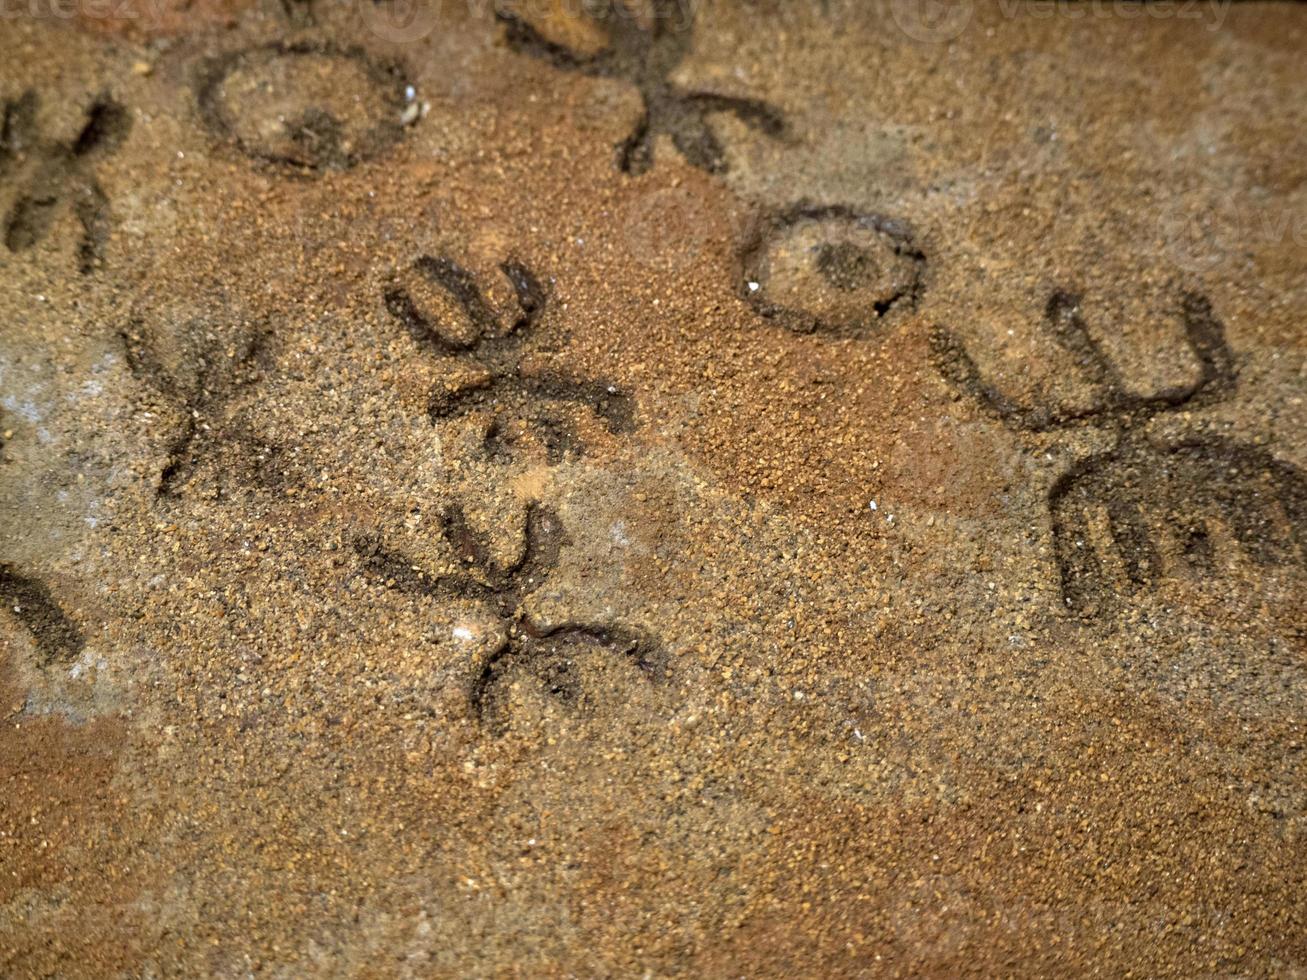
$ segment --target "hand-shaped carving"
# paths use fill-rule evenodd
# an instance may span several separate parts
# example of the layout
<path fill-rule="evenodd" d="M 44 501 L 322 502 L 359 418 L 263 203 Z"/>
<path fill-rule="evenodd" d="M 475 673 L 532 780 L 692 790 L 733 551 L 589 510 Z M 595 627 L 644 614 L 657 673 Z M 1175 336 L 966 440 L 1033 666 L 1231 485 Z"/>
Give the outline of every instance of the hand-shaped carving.
<path fill-rule="evenodd" d="M 599 665 L 587 664 L 588 655 L 599 651 L 626 661 L 652 682 L 666 667 L 659 645 L 641 630 L 618 624 L 563 623 L 547 627 L 538 626 L 522 608 L 524 600 L 538 588 L 557 565 L 565 535 L 556 513 L 533 502 L 527 507 L 523 547 L 519 556 L 505 567 L 493 561 L 488 543 L 469 526 L 460 506 L 448 508 L 441 523 L 445 539 L 461 569 L 449 574 L 428 574 L 416 568 L 411 560 L 386 549 L 376 536 L 361 537 L 354 545 L 366 571 L 392 588 L 411 594 L 441 599 L 460 598 L 483 602 L 498 618 L 502 632 L 487 656 L 478 664 L 469 683 L 468 695 L 476 717 L 500 733 L 508 726 L 506 686 L 516 678 L 534 678 L 550 696 L 575 709 L 584 710 L 591 706 L 585 680 Z"/>
<path fill-rule="evenodd" d="M 446 301 L 439 312 L 423 309 L 410 290 L 396 283 L 384 293 L 387 309 L 423 349 L 457 357 L 478 371 L 474 380 L 455 390 L 439 390 L 432 394 L 427 410 L 432 423 L 480 412 L 488 416 L 482 443 L 491 457 L 506 458 L 524 426 L 543 442 L 549 462 L 558 463 L 570 452 L 581 453 L 585 449 L 567 415 L 557 412 L 558 407 L 569 403 L 587 408 L 613 434 L 630 432 L 635 426 L 633 399 L 612 384 L 599 380 L 580 379 L 551 371 L 527 371 L 522 364 L 525 344 L 546 309 L 547 294 L 536 276 L 523 265 L 510 259 L 499 267 L 514 292 L 516 313 L 502 316 L 493 309 L 471 273 L 448 258 L 422 257 L 414 264 L 413 273 Z"/>
<path fill-rule="evenodd" d="M 506 25 L 508 43 L 514 50 L 549 62 L 560 69 L 595 77 L 622 79 L 637 87 L 645 109 L 634 130 L 617 146 L 617 164 L 624 173 L 644 174 L 652 165 L 654 140 L 665 133 L 691 165 L 715 174 L 727 170 L 725 152 L 707 120 L 711 113 L 728 112 L 747 125 L 775 138 L 785 134 L 785 121 L 779 111 L 762 101 L 701 91 L 685 91 L 668 79 L 688 53 L 693 38 L 688 15 L 680 0 L 655 0 L 647 6 L 648 21 L 642 25 L 639 15 L 618 0 L 608 0 L 591 16 L 608 38 L 608 46 L 595 54 L 582 54 L 547 39 L 532 23 L 500 9 L 495 16 Z"/>
<path fill-rule="evenodd" d="M 83 231 L 78 250 L 78 270 L 85 275 L 100 266 L 110 234 L 110 211 L 108 199 L 93 172 L 96 162 L 120 147 L 131 127 L 131 116 L 123 106 L 103 94 L 88 108 L 83 126 L 72 142 L 42 140 L 37 122 L 38 98 L 30 89 L 20 99 L 4 102 L 0 130 L 0 178 L 4 178 L 26 160 L 33 164 L 4 220 L 4 243 L 11 252 L 27 250 L 48 236 L 61 205 L 69 204 Z"/>
<path fill-rule="evenodd" d="M 1299 564 L 1307 552 L 1307 481 L 1301 471 L 1257 447 L 1213 437 L 1190 437 L 1161 447 L 1141 440 L 1124 439 L 1115 451 L 1094 456 L 1072 469 L 1055 483 L 1049 498 L 1055 547 L 1065 599 L 1071 608 L 1088 609 L 1113 592 L 1129 594 L 1156 584 L 1164 576 L 1168 562 L 1180 562 L 1199 574 L 1209 574 L 1215 566 L 1214 547 L 1221 534 L 1259 566 Z M 1094 518 L 1105 517 L 1106 545 L 1114 552 L 1125 581 L 1110 573 L 1094 545 Z"/>
<path fill-rule="evenodd" d="M 1234 359 L 1208 300 L 1194 293 L 1184 294 L 1179 305 L 1186 341 L 1200 369 L 1193 382 L 1147 395 L 1132 394 L 1083 321 L 1077 296 L 1059 290 L 1050 298 L 1044 315 L 1053 339 L 1070 355 L 1096 394 L 1089 407 L 1022 406 L 984 378 L 958 338 L 939 328 L 931 338 L 934 361 L 950 384 L 1013 430 L 1043 433 L 1081 426 L 1095 426 L 1116 434 L 1115 446 L 1072 467 L 1055 482 L 1048 496 L 1054 544 L 1065 604 L 1083 614 L 1108 605 L 1112 597 L 1155 585 L 1170 567 L 1210 571 L 1215 542 L 1229 540 L 1257 565 L 1303 564 L 1307 557 L 1307 476 L 1259 447 L 1199 434 L 1159 445 L 1143 431 L 1148 420 L 1163 414 L 1211 405 L 1233 394 L 1236 384 Z"/>

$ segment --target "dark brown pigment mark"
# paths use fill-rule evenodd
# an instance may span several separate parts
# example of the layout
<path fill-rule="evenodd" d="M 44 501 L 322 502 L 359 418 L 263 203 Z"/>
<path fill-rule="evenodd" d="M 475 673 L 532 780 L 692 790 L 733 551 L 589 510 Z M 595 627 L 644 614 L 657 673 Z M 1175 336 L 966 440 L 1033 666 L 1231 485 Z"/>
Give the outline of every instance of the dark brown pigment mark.
<path fill-rule="evenodd" d="M 45 584 L 21 573 L 12 565 L 0 563 L 0 601 L 8 612 L 14 615 L 32 637 L 40 659 L 40 666 L 47 667 L 52 664 L 69 665 L 77 659 L 85 645 L 84 636 L 75 623 L 66 615 Z"/>
<path fill-rule="evenodd" d="M 40 98 L 30 89 L 18 99 L 5 101 L 0 122 L 0 180 L 16 173 L 23 164 L 30 163 L 30 170 L 5 218 L 3 231 L 5 246 L 12 252 L 26 251 L 47 237 L 62 205 L 70 206 L 83 231 L 78 248 L 78 269 L 86 275 L 101 266 L 111 230 L 110 204 L 94 173 L 94 165 L 122 145 L 131 129 L 131 118 L 126 108 L 106 95 L 99 96 L 87 109 L 83 126 L 75 138 L 69 142 L 42 140 L 37 118 Z"/>
<path fill-rule="evenodd" d="M 499 267 L 512 287 L 518 311 L 505 319 L 493 312 L 472 274 L 448 258 L 421 257 L 414 265 L 414 272 L 451 299 L 463 314 L 466 329 L 460 333 L 449 323 L 433 322 L 415 303 L 409 291 L 396 283 L 384 292 L 386 308 L 423 350 L 455 356 L 478 371 L 477 379 L 462 388 L 433 392 L 427 410 L 433 424 L 477 412 L 490 417 L 483 431 L 483 445 L 490 458 L 508 459 L 518 434 L 512 422 L 520 422 L 543 443 L 549 463 L 561 462 L 569 453 L 581 455 L 585 448 L 568 418 L 555 410 L 566 403 L 586 408 L 613 434 L 625 434 L 635 429 L 634 400 L 608 381 L 575 378 L 556 372 L 525 372 L 521 365 L 525 344 L 545 311 L 548 297 L 537 277 L 523 265 L 510 259 Z"/>
<path fill-rule="evenodd" d="M 924 290 L 926 258 L 906 222 L 842 205 L 817 205 L 801 202 L 757 221 L 740 248 L 741 271 L 740 294 L 762 315 L 797 333 L 817 333 L 839 337 L 866 337 L 893 313 L 916 309 Z"/>
<path fill-rule="evenodd" d="M 432 575 L 417 569 L 409 558 L 386 549 L 376 535 L 357 538 L 354 547 L 367 573 L 388 586 L 413 596 L 477 601 L 494 611 L 503 631 L 497 644 L 472 677 L 467 693 L 476 717 L 498 735 L 509 726 L 503 689 L 514 677 L 533 677 L 549 695 L 577 712 L 593 707 L 585 690 L 584 673 L 573 654 L 576 649 L 600 651 L 630 663 L 651 683 L 666 673 L 666 660 L 658 643 L 642 630 L 619 624 L 563 623 L 541 628 L 521 608 L 525 599 L 536 591 L 556 566 L 566 537 L 556 513 L 533 502 L 527 506 L 523 551 L 506 566 L 493 561 L 488 542 L 470 527 L 460 506 L 451 506 L 442 517 L 443 537 L 463 568 L 450 574 Z"/>
<path fill-rule="evenodd" d="M 200 117 L 212 133 L 251 159 L 287 173 L 311 175 L 331 170 L 347 170 L 390 149 L 403 137 L 406 79 L 401 64 L 372 56 L 359 47 L 343 47 L 328 43 L 302 41 L 273 43 L 239 50 L 205 62 L 195 85 Z M 270 131 L 267 126 L 243 127 L 241 115 L 261 112 L 277 125 Z M 316 63 L 340 76 L 336 84 L 326 84 L 321 72 L 305 71 L 300 79 L 295 72 Z M 261 79 L 250 91 L 228 92 L 227 86 L 247 75 L 246 86 Z M 260 93 L 283 100 L 260 105 L 254 97 Z M 294 91 L 295 84 L 320 86 L 317 91 Z M 361 110 L 366 121 L 343 118 Z M 307 6 L 294 4 L 295 11 L 309 10 Z"/>
<path fill-rule="evenodd" d="M 1114 448 L 1086 458 L 1061 476 L 1049 491 L 1049 505 L 1054 545 L 1064 601 L 1070 609 L 1087 615 L 1110 607 L 1115 598 L 1157 585 L 1169 564 L 1202 576 L 1211 575 L 1219 527 L 1252 562 L 1261 566 L 1307 565 L 1307 475 L 1259 447 L 1201 434 L 1159 444 L 1149 439 L 1143 426 L 1161 414 L 1209 406 L 1230 397 L 1236 389 L 1235 361 L 1207 298 L 1189 292 L 1180 299 L 1186 342 L 1200 367 L 1194 382 L 1142 396 L 1128 391 L 1120 374 L 1084 324 L 1077 296 L 1058 290 L 1048 300 L 1044 316 L 1054 341 L 1073 358 L 1082 377 L 1094 387 L 1097 396 L 1088 407 L 1024 406 L 1006 395 L 982 374 L 959 339 L 941 327 L 932 335 L 932 353 L 938 369 L 950 384 L 1012 430 L 1044 433 L 1084 426 L 1097 427 L 1116 435 Z M 1094 546 L 1094 517 L 1104 521 L 1109 555 Z"/>
<path fill-rule="evenodd" d="M 183 354 L 174 370 L 166 365 L 152 336 L 138 321 L 119 334 L 131 373 L 177 410 L 183 420 L 168 441 L 165 464 L 160 473 L 156 496 L 175 498 L 205 460 L 220 456 L 222 469 L 268 487 L 276 483 L 273 464 L 280 454 L 278 448 L 258 442 L 243 422 L 228 409 L 239 393 L 255 383 L 271 365 L 267 334 L 260 330 L 241 331 L 227 342 L 198 324 L 183 336 Z"/>
<path fill-rule="evenodd" d="M 281 11 L 290 29 L 301 29 L 317 27 L 317 19 L 314 0 L 280 0 Z"/>
<path fill-rule="evenodd" d="M 508 44 L 514 51 L 547 61 L 559 69 L 593 77 L 623 80 L 635 85 L 640 94 L 644 110 L 632 133 L 617 145 L 617 166 L 625 173 L 642 174 L 652 167 L 654 142 L 660 134 L 668 136 L 690 165 L 715 174 L 728 170 L 725 152 L 707 120 L 712 113 L 729 113 L 752 128 L 776 138 L 785 135 L 785 119 L 777 109 L 762 101 L 701 91 L 686 91 L 668 79 L 690 51 L 693 38 L 692 16 L 683 0 L 654 0 L 646 5 L 647 21 L 618 0 L 610 0 L 593 8 L 591 15 L 608 40 L 607 47 L 593 54 L 583 54 L 549 40 L 532 23 L 504 10 L 496 10 L 496 18 L 505 25 Z"/>

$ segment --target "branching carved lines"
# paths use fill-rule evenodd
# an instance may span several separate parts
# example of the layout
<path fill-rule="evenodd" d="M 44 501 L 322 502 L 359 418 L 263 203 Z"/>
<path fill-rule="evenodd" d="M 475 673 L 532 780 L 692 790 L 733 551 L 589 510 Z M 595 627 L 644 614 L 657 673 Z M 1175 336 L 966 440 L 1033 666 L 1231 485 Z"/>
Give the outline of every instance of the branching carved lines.
<path fill-rule="evenodd" d="M 566 536 L 555 512 L 533 502 L 527 508 L 522 552 L 506 566 L 494 561 L 488 541 L 471 528 L 460 506 L 451 506 L 442 517 L 442 536 L 462 567 L 454 573 L 432 574 L 422 570 L 406 557 L 387 549 L 376 535 L 357 538 L 354 547 L 367 574 L 406 594 L 443 600 L 460 599 L 480 602 L 495 613 L 503 632 L 497 644 L 475 672 L 467 691 L 476 717 L 498 732 L 507 728 L 507 709 L 500 688 L 514 676 L 533 676 L 550 695 L 575 708 L 587 706 L 581 673 L 575 669 L 574 652 L 580 648 L 629 661 L 646 678 L 653 681 L 666 667 L 658 645 L 644 631 L 618 624 L 591 624 L 568 622 L 541 628 L 522 608 L 525 599 L 538 588 L 557 565 Z"/>
<path fill-rule="evenodd" d="M 138 321 L 119 333 L 131 374 L 154 390 L 180 413 L 182 419 L 167 445 L 165 465 L 161 471 L 156 493 L 161 497 L 175 497 L 205 460 L 217 454 L 222 446 L 240 445 L 257 472 L 276 449 L 262 445 L 229 417 L 228 407 L 241 391 L 254 383 L 269 366 L 268 335 L 258 330 L 235 332 L 228 343 L 197 325 L 182 341 L 186 352 L 175 370 L 165 364 L 153 335 Z"/>
<path fill-rule="evenodd" d="M 726 153 L 707 120 L 713 113 L 729 113 L 749 127 L 776 138 L 785 134 L 784 115 L 763 101 L 708 92 L 684 90 L 670 81 L 670 76 L 689 53 L 693 35 L 686 10 L 679 0 L 652 0 L 645 20 L 618 0 L 608 0 L 591 15 L 605 35 L 609 45 L 594 54 L 583 54 L 548 39 L 530 22 L 510 12 L 497 9 L 496 16 L 505 25 L 508 44 L 513 50 L 546 61 L 559 69 L 594 77 L 625 80 L 638 88 L 643 104 L 643 112 L 633 131 L 617 146 L 617 165 L 623 172 L 640 175 L 652 167 L 654 143 L 659 134 L 668 136 L 689 164 L 715 174 L 727 170 Z"/>
<path fill-rule="evenodd" d="M 466 322 L 456 326 L 422 310 L 408 289 L 394 283 L 383 295 L 388 310 L 423 350 L 456 357 L 475 370 L 473 378 L 456 389 L 439 389 L 431 395 L 427 412 L 433 424 L 479 412 L 490 417 L 482 435 L 485 451 L 493 458 L 509 457 L 516 433 L 509 423 L 522 422 L 544 445 L 549 463 L 558 463 L 569 453 L 584 453 L 584 447 L 571 421 L 554 409 L 567 403 L 587 409 L 613 434 L 629 433 L 635 426 L 634 400 L 614 385 L 600 380 L 581 379 L 555 372 L 526 372 L 521 362 L 530 334 L 546 310 L 547 295 L 538 278 L 525 266 L 510 259 L 499 267 L 512 288 L 518 310 L 512 316 L 502 317 L 491 307 L 473 274 L 449 258 L 424 256 L 415 262 L 412 272 L 449 296 Z"/>
<path fill-rule="evenodd" d="M 944 328 L 937 328 L 931 338 L 932 351 L 939 370 L 954 387 L 973 398 L 981 407 L 1009 427 L 1020 431 L 1044 432 L 1082 425 L 1095 425 L 1121 429 L 1132 428 L 1160 413 L 1212 404 L 1233 394 L 1236 382 L 1233 356 L 1225 340 L 1224 330 L 1206 298 L 1189 292 L 1181 298 L 1181 315 L 1187 343 L 1200 366 L 1199 376 L 1193 383 L 1143 396 L 1128 392 L 1117 369 L 1088 330 L 1081 313 L 1079 299 L 1069 292 L 1054 291 L 1045 307 L 1045 322 L 1054 341 L 1073 358 L 1084 378 L 1097 389 L 1095 403 L 1079 411 L 1058 406 L 1023 407 L 982 376 L 970 354 L 956 336 Z"/>
<path fill-rule="evenodd" d="M 457 572 L 441 575 L 430 575 L 417 568 L 406 558 L 386 550 L 377 537 L 362 537 L 356 543 L 356 549 L 369 572 L 389 585 L 411 594 L 441 599 L 466 598 L 486 603 L 502 618 L 513 619 L 522 600 L 540 584 L 557 562 L 563 536 L 561 525 L 553 511 L 532 503 L 527 509 L 523 550 L 516 560 L 506 566 L 499 565 L 492 558 L 488 542 L 471 529 L 460 506 L 452 505 L 441 518 L 442 533 L 449 547 L 463 567 Z"/>
<path fill-rule="evenodd" d="M 131 116 L 124 107 L 104 94 L 97 98 L 87 110 L 84 124 L 75 138 L 68 143 L 42 139 L 37 120 L 39 98 L 30 89 L 18 99 L 4 102 L 0 127 L 0 178 L 6 177 L 30 160 L 31 168 L 4 220 L 4 238 L 6 249 L 15 253 L 29 249 L 47 237 L 62 204 L 70 206 L 83 231 L 78 250 L 78 269 L 83 274 L 91 273 L 102 263 L 111 228 L 109 201 L 94 174 L 95 163 L 118 149 L 131 129 Z"/>
<path fill-rule="evenodd" d="M 1234 549 L 1259 566 L 1307 565 L 1307 475 L 1261 448 L 1201 434 L 1159 444 L 1148 436 L 1145 423 L 1158 415 L 1212 405 L 1233 395 L 1237 383 L 1234 358 L 1207 298 L 1191 293 L 1181 296 L 1180 309 L 1186 343 L 1199 366 L 1198 377 L 1190 383 L 1144 395 L 1128 392 L 1119 371 L 1086 327 L 1077 296 L 1057 290 L 1046 304 L 1045 319 L 1053 340 L 1069 355 L 1096 395 L 1089 407 L 1025 406 L 1006 395 L 998 385 L 983 375 L 962 343 L 948 330 L 938 329 L 932 337 L 932 354 L 941 373 L 950 384 L 1012 430 L 1045 433 L 1083 426 L 1096 426 L 1116 435 L 1114 447 L 1079 462 L 1053 484 L 1048 499 L 1055 552 L 1064 600 L 1075 612 L 1092 613 L 1111 606 L 1113 598 L 1156 586 L 1164 576 L 1180 571 L 1206 576 L 1214 570 L 1217 548 Z"/>

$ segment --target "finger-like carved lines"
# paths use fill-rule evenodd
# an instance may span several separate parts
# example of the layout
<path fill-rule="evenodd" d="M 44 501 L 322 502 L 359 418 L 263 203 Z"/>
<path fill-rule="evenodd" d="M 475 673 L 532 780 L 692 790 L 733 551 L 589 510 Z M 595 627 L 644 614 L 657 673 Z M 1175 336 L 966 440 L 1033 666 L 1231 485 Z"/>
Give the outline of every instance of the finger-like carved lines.
<path fill-rule="evenodd" d="M 205 460 L 234 445 L 241 448 L 240 458 L 228 455 L 226 465 L 239 461 L 246 464 L 251 476 L 267 483 L 271 459 L 278 454 L 277 448 L 259 443 L 244 427 L 230 418 L 228 408 L 240 392 L 257 381 L 269 366 L 268 334 L 258 330 L 238 333 L 229 345 L 198 326 L 184 339 L 188 352 L 175 371 L 166 367 L 154 337 L 138 321 L 119 333 L 129 368 L 135 378 L 147 385 L 179 412 L 182 421 L 167 443 L 166 457 L 155 492 L 158 497 L 176 497 Z"/>
<path fill-rule="evenodd" d="M 582 672 L 577 671 L 572 651 L 602 652 L 630 664 L 646 679 L 654 682 L 667 668 L 659 644 L 641 630 L 620 624 L 588 624 L 568 622 L 541 628 L 521 608 L 526 597 L 537 590 L 557 564 L 566 536 L 555 512 L 532 502 L 527 509 L 522 552 L 510 563 L 502 566 L 493 560 L 488 542 L 470 527 L 460 506 L 451 506 L 442 517 L 443 538 L 462 568 L 452 573 L 432 574 L 422 570 L 406 557 L 387 549 L 376 535 L 356 539 L 354 547 L 366 572 L 389 587 L 411 595 L 442 599 L 464 599 L 482 603 L 495 612 L 503 632 L 497 644 L 475 669 L 467 687 L 469 699 L 476 717 L 498 734 L 507 728 L 508 720 L 503 688 L 514 676 L 532 676 L 547 693 L 574 708 L 582 709 L 589 703 Z"/>
<path fill-rule="evenodd" d="M 594 54 L 582 54 L 548 39 L 533 24 L 507 11 L 497 10 L 496 17 L 505 25 L 507 42 L 514 51 L 544 60 L 560 69 L 589 76 L 624 80 L 634 85 L 640 93 L 644 109 L 633 131 L 617 145 L 617 165 L 624 173 L 641 174 L 652 166 L 655 141 L 659 135 L 667 135 L 689 164 L 715 174 L 728 170 L 725 151 L 707 119 L 714 113 L 729 113 L 749 127 L 775 138 L 785 135 L 785 119 L 779 111 L 763 101 L 708 92 L 684 90 L 669 80 L 689 51 L 693 36 L 688 16 L 680 0 L 652 0 L 646 22 L 618 0 L 597 5 L 591 16 L 608 40 L 606 48 Z"/>
<path fill-rule="evenodd" d="M 1144 395 L 1128 392 L 1118 370 L 1085 326 L 1077 296 L 1057 290 L 1046 304 L 1045 319 L 1054 341 L 1069 355 L 1096 394 L 1088 408 L 1020 405 L 982 374 L 961 341 L 941 328 L 932 335 L 932 353 L 939 372 L 954 387 L 1008 427 L 1024 432 L 1049 432 L 1080 426 L 1097 426 L 1116 434 L 1116 446 L 1078 463 L 1056 481 L 1048 494 L 1051 526 L 1063 597 L 1068 608 L 1086 614 L 1109 608 L 1114 597 L 1153 587 L 1170 571 L 1183 569 L 1208 576 L 1215 565 L 1215 541 L 1228 540 L 1258 566 L 1307 564 L 1307 478 L 1299 469 L 1254 446 L 1208 436 L 1194 436 L 1159 445 L 1149 439 L 1143 425 L 1156 415 L 1210 405 L 1230 396 L 1236 388 L 1235 360 L 1207 298 L 1191 293 L 1181 297 L 1180 310 L 1186 342 L 1199 366 L 1198 377 L 1190 383 Z"/>
<path fill-rule="evenodd" d="M 1053 486 L 1049 499 L 1054 541 L 1064 597 L 1070 607 L 1086 611 L 1102 605 L 1104 598 L 1155 586 L 1167 571 L 1186 569 L 1198 575 L 1210 575 L 1214 564 L 1213 541 L 1222 533 L 1256 565 L 1267 567 L 1307 561 L 1307 478 L 1300 470 L 1255 447 L 1215 438 L 1196 438 L 1160 447 L 1142 441 L 1125 441 L 1114 451 L 1094 456 L 1064 474 Z M 1112 548 L 1102 556 L 1094 546 L 1093 519 L 1105 513 Z M 1119 568 L 1106 567 L 1113 558 Z"/>
<path fill-rule="evenodd" d="M 1180 310 L 1186 341 L 1200 367 L 1198 378 L 1190 384 L 1144 396 L 1128 392 L 1117 370 L 1089 332 L 1081 314 L 1078 297 L 1059 290 L 1050 297 L 1044 313 L 1051 337 L 1074 359 L 1084 378 L 1096 388 L 1096 398 L 1090 406 L 1073 410 L 1059 405 L 1026 407 L 1005 395 L 998 387 L 983 377 L 960 339 L 944 328 L 936 328 L 930 340 L 937 368 L 949 382 L 1010 428 L 1041 433 L 1081 425 L 1095 425 L 1130 430 L 1153 416 L 1170 411 L 1209 405 L 1232 395 L 1236 381 L 1233 356 L 1225 340 L 1223 327 L 1214 315 L 1206 297 L 1188 293 L 1181 298 Z"/>
<path fill-rule="evenodd" d="M 62 205 L 69 205 L 83 230 L 77 253 L 79 271 L 86 275 L 101 265 L 112 228 L 109 201 L 94 175 L 95 164 L 121 146 L 131 129 L 131 117 L 125 107 L 103 94 L 88 107 L 82 128 L 69 143 L 42 139 L 37 120 L 39 98 L 31 89 L 16 100 L 5 101 L 0 122 L 0 179 L 18 171 L 20 164 L 31 161 L 30 171 L 5 217 L 3 230 L 6 249 L 12 252 L 26 251 L 47 237 Z"/>
<path fill-rule="evenodd" d="M 413 272 L 446 294 L 466 319 L 462 332 L 421 309 L 408 289 L 396 283 L 383 293 L 387 309 L 423 350 L 457 357 L 477 371 L 474 378 L 457 389 L 439 389 L 430 396 L 427 413 L 433 424 L 479 412 L 490 418 L 483 431 L 483 447 L 492 458 L 508 459 L 519 433 L 514 423 L 520 423 L 543 443 L 549 463 L 561 462 L 569 453 L 579 455 L 586 450 L 572 422 L 555 408 L 566 403 L 587 409 L 611 434 L 627 434 L 635 428 L 635 400 L 614 385 L 601 380 L 580 379 L 556 372 L 525 372 L 522 366 L 523 351 L 533 328 L 546 311 L 547 295 L 538 278 L 525 266 L 509 259 L 499 268 L 513 289 L 517 310 L 514 316 L 502 318 L 490 306 L 474 276 L 451 259 L 425 256 L 414 262 Z"/>
<path fill-rule="evenodd" d="M 40 666 L 47 667 L 53 664 L 68 665 L 75 661 L 84 648 L 85 640 L 81 630 L 65 613 L 46 585 L 41 581 L 24 575 L 12 565 L 0 563 L 0 601 L 8 612 L 12 613 L 30 634 L 40 659 Z"/>

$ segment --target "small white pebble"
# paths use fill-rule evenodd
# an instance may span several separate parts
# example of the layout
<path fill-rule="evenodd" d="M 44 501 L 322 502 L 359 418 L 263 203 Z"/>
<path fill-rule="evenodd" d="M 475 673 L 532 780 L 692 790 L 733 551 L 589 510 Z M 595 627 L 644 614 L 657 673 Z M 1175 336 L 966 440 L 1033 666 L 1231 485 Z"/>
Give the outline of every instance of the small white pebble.
<path fill-rule="evenodd" d="M 473 638 L 473 634 L 471 630 L 463 626 L 453 628 L 452 633 L 455 638 L 464 641 L 468 641 Z"/>
<path fill-rule="evenodd" d="M 414 101 L 416 97 L 416 91 L 414 86 L 410 85 L 405 88 L 405 99 L 408 103 Z"/>
<path fill-rule="evenodd" d="M 874 499 L 869 502 L 869 509 L 874 512 L 878 510 L 877 502 Z"/>
<path fill-rule="evenodd" d="M 748 281 L 747 285 L 750 292 L 756 292 L 760 287 L 760 283 L 753 281 Z"/>

